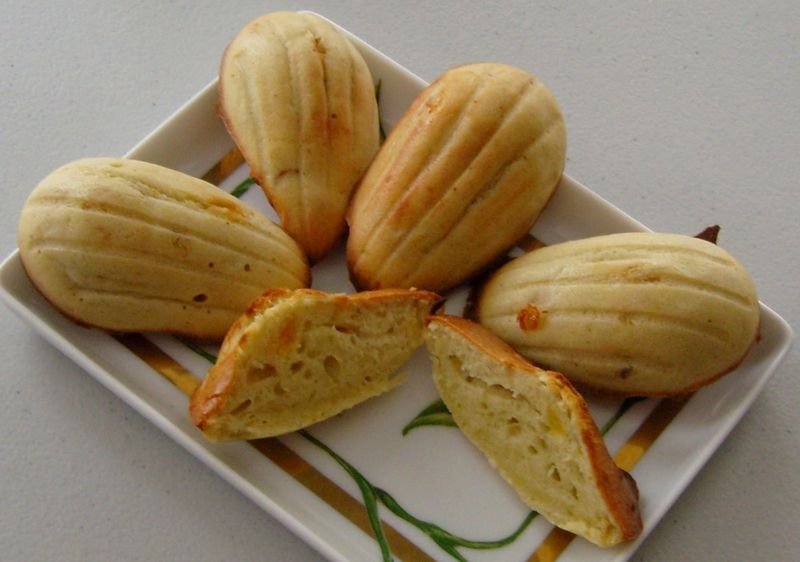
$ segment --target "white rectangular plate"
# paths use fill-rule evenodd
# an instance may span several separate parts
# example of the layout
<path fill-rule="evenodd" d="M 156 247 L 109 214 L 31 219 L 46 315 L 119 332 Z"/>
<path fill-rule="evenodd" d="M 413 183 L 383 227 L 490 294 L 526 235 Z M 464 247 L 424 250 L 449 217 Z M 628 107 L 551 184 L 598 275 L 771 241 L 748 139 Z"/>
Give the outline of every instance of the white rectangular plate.
<path fill-rule="evenodd" d="M 385 491 L 416 519 L 431 522 L 462 538 L 491 541 L 510 535 L 530 513 L 475 449 L 452 427 L 422 426 L 403 436 L 400 430 L 436 397 L 425 352 L 420 350 L 404 368 L 412 374 L 402 387 L 311 428 L 308 433 L 330 449 L 325 450 L 303 434 L 251 443 L 209 444 L 187 419 L 187 396 L 152 368 L 158 363 L 202 377 L 209 366 L 208 361 L 174 338 L 161 336 L 141 340 L 156 347 L 134 351 L 103 331 L 80 328 L 54 310 L 30 284 L 16 251 L 0 265 L 0 296 L 21 318 L 118 396 L 331 560 L 379 560 L 382 553 L 368 520 L 362 490 L 345 466 L 355 468 L 369 486 Z M 632 543 L 603 551 L 579 538 L 568 542 L 562 552 L 548 559 L 622 561 L 630 556 L 749 407 L 789 349 L 793 335 L 786 322 L 766 306 L 761 307 L 761 339 L 738 370 L 679 404 L 650 399 L 635 404 L 605 436 L 611 454 L 640 461 L 630 471 L 639 484 L 644 527 L 641 537 Z M 125 156 L 156 163 L 197 176 L 202 176 L 235 147 L 215 112 L 216 82 L 211 83 Z M 642 225 L 567 176 L 531 234 L 546 243 L 622 231 L 645 230 Z M 383 125 L 390 130 L 426 83 L 353 35 L 349 35 L 382 85 L 380 104 Z M 377 510 L 395 559 L 453 559 L 417 525 L 387 508 L 384 501 Z M 501 547 L 482 551 L 458 545 L 457 552 L 467 560 L 526 560 L 545 542 L 552 547 L 559 541 L 546 521 L 537 516 L 515 539 Z M 315 288 L 352 293 L 341 249 L 313 268 Z M 621 403 L 591 399 L 589 405 L 600 427 L 612 417 Z M 242 198 L 277 221 L 257 186 Z M 239 166 L 219 187 L 229 190 L 247 177 L 246 166 Z M 450 295 L 446 311 L 459 315 L 466 290 Z M 173 359 L 158 356 L 157 346 Z"/>

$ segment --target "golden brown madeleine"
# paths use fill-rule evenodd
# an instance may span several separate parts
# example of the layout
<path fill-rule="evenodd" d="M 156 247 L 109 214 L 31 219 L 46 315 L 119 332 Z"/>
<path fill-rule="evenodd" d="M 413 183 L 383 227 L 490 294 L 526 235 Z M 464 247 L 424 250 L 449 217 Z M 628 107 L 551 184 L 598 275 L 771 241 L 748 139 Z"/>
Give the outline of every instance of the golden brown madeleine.
<path fill-rule="evenodd" d="M 491 464 L 516 491 L 524 502 L 557 526 L 582 536 L 598 545 L 607 547 L 636 537 L 642 530 L 636 483 L 613 462 L 584 400 L 560 373 L 542 370 L 532 365 L 485 328 L 466 319 L 444 315 L 430 318 L 425 338 L 433 362 L 434 380 L 440 395 L 463 433 L 485 454 Z"/>
<path fill-rule="evenodd" d="M 570 380 L 593 388 L 628 395 L 670 396 L 690 392 L 729 372 L 741 362 L 756 339 L 759 323 L 759 304 L 753 283 L 747 272 L 728 252 L 709 242 L 682 235 L 649 233 L 626 233 L 584 239 L 541 248 L 508 263 L 490 277 L 480 295 L 477 307 L 477 319 L 535 364 L 563 372 Z"/>
<path fill-rule="evenodd" d="M 77 160 L 52 172 L 34 189 L 23 209 L 17 234 L 22 262 L 33 283 L 53 305 L 80 323 L 119 332 L 140 331 L 174 332 L 205 339 L 222 339 L 227 330 L 255 297 L 268 287 L 303 287 L 309 283 L 310 271 L 301 249 L 287 234 L 261 214 L 215 186 L 176 171 L 144 162 L 111 158 Z"/>
<path fill-rule="evenodd" d="M 309 289 L 269 291 L 254 301 L 250 308 L 231 328 L 224 341 L 217 361 L 191 398 L 190 415 L 195 424 L 213 441 L 267 437 L 296 430 L 330 417 L 363 401 L 396 387 L 406 376 L 394 373 L 423 342 L 425 319 L 439 298 L 436 294 L 424 291 L 392 290 L 364 292 L 353 295 L 333 294 Z"/>
<path fill-rule="evenodd" d="M 529 230 L 556 187 L 565 164 L 566 128 L 555 98 L 543 84 L 527 72 L 507 65 L 484 63 L 453 68 L 424 90 L 417 98 L 377 154 L 355 194 L 347 215 L 350 228 L 347 250 L 350 273 L 356 285 L 363 288 L 416 287 L 440 292 L 452 288 L 486 267 Z"/>
<path fill-rule="evenodd" d="M 298 241 L 312 261 L 318 260 L 337 243 L 344 230 L 344 216 L 351 192 L 379 147 L 378 111 L 371 75 L 362 57 L 346 37 L 326 21 L 314 15 L 289 12 L 275 12 L 257 18 L 242 29 L 225 51 L 220 70 L 220 112 L 230 133 L 247 161 L 252 175 L 262 187 L 279 216 L 284 229 Z"/>

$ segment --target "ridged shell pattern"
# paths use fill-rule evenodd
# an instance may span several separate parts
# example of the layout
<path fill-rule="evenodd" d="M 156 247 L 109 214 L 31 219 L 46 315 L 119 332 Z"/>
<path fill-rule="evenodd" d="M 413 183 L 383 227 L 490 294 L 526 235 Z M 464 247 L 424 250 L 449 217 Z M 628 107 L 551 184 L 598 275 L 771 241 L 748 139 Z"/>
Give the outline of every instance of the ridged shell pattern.
<path fill-rule="evenodd" d="M 501 64 L 485 63 L 461 66 L 448 71 L 419 95 L 377 154 L 358 189 L 349 210 L 348 264 L 355 283 L 361 288 L 416 287 L 440 292 L 455 286 L 487 266 L 530 229 L 556 187 L 564 167 L 566 143 L 565 125 L 555 98 L 539 80 L 523 70 Z"/>
<path fill-rule="evenodd" d="M 221 339 L 231 324 L 261 292 L 270 287 L 303 287 L 309 283 L 309 267 L 298 245 L 273 222 L 215 186 L 176 171 L 144 162 L 109 158 L 77 160 L 58 169 L 45 178 L 31 194 L 22 211 L 18 234 L 20 253 L 25 268 L 37 288 L 59 309 L 82 323 L 115 331 L 151 331 L 176 332 L 204 338 Z"/>
<path fill-rule="evenodd" d="M 312 261 L 316 261 L 335 245 L 344 231 L 344 215 L 354 187 L 378 149 L 379 143 L 378 111 L 372 78 L 364 60 L 347 38 L 326 21 L 314 15 L 289 12 L 274 12 L 256 19 L 243 28 L 226 50 L 220 69 L 220 111 L 229 131 L 239 147 L 256 179 L 277 211 L 284 229 L 298 241 Z"/>
<path fill-rule="evenodd" d="M 477 309 L 478 320 L 539 366 L 561 371 L 575 383 L 628 395 L 672 395 L 686 393 L 712 381 L 737 366 L 755 340 L 759 323 L 759 305 L 753 282 L 743 267 L 726 251 L 709 242 L 681 235 L 645 233 L 627 233 L 590 238 L 541 248 L 512 261 L 493 274 L 482 290 Z"/>

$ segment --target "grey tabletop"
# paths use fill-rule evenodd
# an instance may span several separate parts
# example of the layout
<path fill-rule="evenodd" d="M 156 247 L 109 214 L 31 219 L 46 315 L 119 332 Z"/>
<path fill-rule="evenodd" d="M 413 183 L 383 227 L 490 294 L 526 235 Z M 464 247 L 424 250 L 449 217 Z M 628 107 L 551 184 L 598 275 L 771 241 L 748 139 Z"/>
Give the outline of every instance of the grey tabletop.
<path fill-rule="evenodd" d="M 13 252 L 18 214 L 28 193 L 51 169 L 81 156 L 122 155 L 215 76 L 222 51 L 241 26 L 259 14 L 279 9 L 311 9 L 329 17 L 429 81 L 454 65 L 481 60 L 508 62 L 533 71 L 555 92 L 563 108 L 569 132 L 567 172 L 654 230 L 693 234 L 709 224 L 722 224 L 720 243 L 749 268 L 763 300 L 796 327 L 800 324 L 797 178 L 800 174 L 800 5 L 796 2 L 432 2 L 220 2 L 185 0 L 158 2 L 13 0 L 6 3 L 0 21 L 2 80 L 0 254 Z M 322 557 L 68 360 L 5 308 L 0 315 L 0 353 L 4 361 L 0 390 L 6 401 L 0 412 L 0 541 L 3 560 L 314 560 Z M 741 421 L 634 556 L 633 560 L 796 560 L 800 549 L 800 384 L 796 379 L 800 358 L 795 348 Z"/>

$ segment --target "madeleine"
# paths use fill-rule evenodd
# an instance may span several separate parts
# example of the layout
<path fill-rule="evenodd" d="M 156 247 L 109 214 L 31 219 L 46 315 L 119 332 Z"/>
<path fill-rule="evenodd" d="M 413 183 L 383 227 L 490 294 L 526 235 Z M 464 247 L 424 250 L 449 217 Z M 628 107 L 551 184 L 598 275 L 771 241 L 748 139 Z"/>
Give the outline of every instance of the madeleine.
<path fill-rule="evenodd" d="M 508 263 L 488 279 L 477 302 L 477 319 L 536 365 L 562 372 L 572 381 L 592 388 L 627 395 L 670 396 L 688 393 L 719 378 L 739 365 L 756 339 L 759 325 L 759 305 L 754 284 L 743 266 L 727 252 L 713 243 L 683 235 L 648 233 L 628 233 L 594 237 L 541 248 Z"/>
<path fill-rule="evenodd" d="M 244 27 L 226 49 L 221 65 L 219 87 L 219 110 L 229 131 L 242 153 L 256 181 L 260 184 L 279 216 L 283 228 L 301 245 L 311 261 L 317 261 L 338 242 L 345 229 L 345 212 L 354 187 L 379 147 L 378 111 L 372 78 L 364 60 L 347 38 L 328 22 L 314 15 L 289 12 L 276 12 L 261 16 Z"/>
<path fill-rule="evenodd" d="M 441 292 L 456 286 L 490 265 L 529 230 L 554 191 L 561 176 L 565 160 L 566 136 L 564 122 L 554 96 L 538 79 L 522 70 L 502 64 L 482 63 L 453 68 L 424 90 L 417 98 L 382 147 L 359 186 L 347 215 L 350 229 L 346 255 L 352 279 L 358 288 L 414 287 Z"/>
<path fill-rule="evenodd" d="M 52 304 L 78 322 L 117 332 L 143 331 L 172 332 L 205 339 L 222 339 L 230 326 L 265 289 L 273 287 L 303 287 L 309 284 L 310 272 L 302 250 L 283 230 L 258 212 L 213 185 L 176 171 L 140 161 L 110 158 L 95 158 L 75 161 L 52 172 L 32 192 L 23 208 L 18 231 L 20 256 L 31 281 Z"/>

